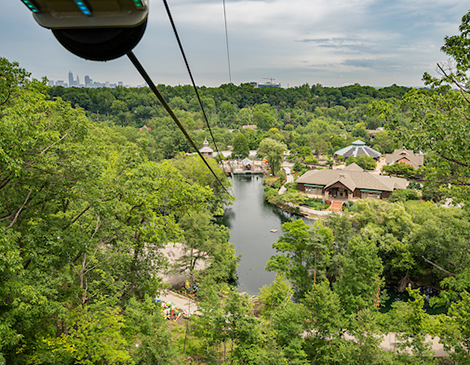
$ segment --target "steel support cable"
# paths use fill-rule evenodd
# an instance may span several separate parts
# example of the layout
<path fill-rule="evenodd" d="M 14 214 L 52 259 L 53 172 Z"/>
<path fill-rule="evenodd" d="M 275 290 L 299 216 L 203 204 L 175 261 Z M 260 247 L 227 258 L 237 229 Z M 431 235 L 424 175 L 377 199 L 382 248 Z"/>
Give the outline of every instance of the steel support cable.
<path fill-rule="evenodd" d="M 220 180 L 199 150 L 189 135 L 168 104 L 159 91 L 149 76 L 132 51 L 128 51 L 127 55 L 130 60 L 141 75 L 142 76 L 165 109 L 177 125 L 184 135 L 185 137 L 196 151 L 209 170 L 210 170 L 216 180 L 227 193 L 230 194 L 224 185 Z"/>
<path fill-rule="evenodd" d="M 229 79 L 230 83 L 232 83 L 231 72 L 231 66 L 229 49 L 228 34 L 227 24 L 226 9 L 225 0 L 223 0 L 224 19 L 225 29 L 226 47 L 227 51 L 228 67 L 229 75 Z"/>
<path fill-rule="evenodd" d="M 163 0 L 164 5 L 175 35 L 177 41 L 188 72 L 200 106 L 205 120 L 208 128 L 216 150 L 219 155 L 220 151 L 217 145 L 211 128 L 204 108 L 195 82 L 188 62 L 178 33 L 169 7 L 167 1 L 168 0 Z"/>

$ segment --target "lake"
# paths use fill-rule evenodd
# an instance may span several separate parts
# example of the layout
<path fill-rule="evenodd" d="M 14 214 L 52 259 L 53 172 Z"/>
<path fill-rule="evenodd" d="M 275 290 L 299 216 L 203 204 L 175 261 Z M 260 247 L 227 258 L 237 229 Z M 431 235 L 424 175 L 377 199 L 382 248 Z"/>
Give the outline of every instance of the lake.
<path fill-rule="evenodd" d="M 283 233 L 281 229 L 281 224 L 293 218 L 300 218 L 267 203 L 264 198 L 262 176 L 248 175 L 235 175 L 232 179 L 232 193 L 236 198 L 236 202 L 227 208 L 221 223 L 227 226 L 230 230 L 230 242 L 234 244 L 237 255 L 242 255 L 238 270 L 238 291 L 246 292 L 250 295 L 257 295 L 262 286 L 269 285 L 274 281 L 275 273 L 269 272 L 264 269 L 269 258 L 277 253 L 271 246 Z M 313 223 L 313 221 L 304 219 L 306 222 Z M 278 231 L 272 234 L 273 229 Z"/>

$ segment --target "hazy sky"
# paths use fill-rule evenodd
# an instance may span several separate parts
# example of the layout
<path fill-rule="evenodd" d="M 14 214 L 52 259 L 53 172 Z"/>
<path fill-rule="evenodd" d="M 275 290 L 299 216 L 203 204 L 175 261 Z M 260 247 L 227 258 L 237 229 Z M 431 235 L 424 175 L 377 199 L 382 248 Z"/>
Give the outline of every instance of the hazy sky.
<path fill-rule="evenodd" d="M 387 86 L 394 83 L 407 86 L 422 86 L 421 77 L 425 71 L 435 74 L 436 62 L 446 62 L 446 57 L 440 50 L 445 35 L 457 34 L 461 18 L 470 8 L 466 2 L 461 0 L 226 0 L 232 80 L 236 84 L 253 81 L 262 82 L 264 78 L 273 78 L 284 87 L 319 83 L 325 86 L 339 86 L 355 83 L 374 86 Z M 69 70 L 79 76 L 82 83 L 87 74 L 95 81 L 122 82 L 135 85 L 144 83 L 126 57 L 105 63 L 83 60 L 71 54 L 59 45 L 50 31 L 37 25 L 28 9 L 18 0 L 2 0 L 0 15 L 0 56 L 17 61 L 37 78 L 45 76 L 53 80 L 67 80 Z M 197 85 L 216 86 L 229 82 L 225 37 L 222 0 L 168 0 Z M 150 14 L 146 33 L 134 52 L 156 83 L 173 85 L 190 83 L 161 0 L 150 0 Z"/>

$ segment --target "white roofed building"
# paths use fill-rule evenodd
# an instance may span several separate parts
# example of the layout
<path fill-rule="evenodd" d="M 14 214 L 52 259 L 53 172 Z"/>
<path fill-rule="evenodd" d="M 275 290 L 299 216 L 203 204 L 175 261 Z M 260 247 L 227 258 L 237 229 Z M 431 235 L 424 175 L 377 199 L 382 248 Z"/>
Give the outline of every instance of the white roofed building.
<path fill-rule="evenodd" d="M 203 156 L 211 158 L 214 156 L 214 152 L 212 148 L 209 147 L 209 143 L 207 140 L 207 138 L 206 137 L 203 143 L 203 146 L 199 151 Z"/>
<path fill-rule="evenodd" d="M 346 158 L 351 157 L 357 157 L 361 155 L 369 156 L 375 158 L 373 159 L 378 159 L 381 155 L 381 153 L 377 151 L 366 145 L 366 143 L 360 140 L 355 140 L 350 146 L 340 149 L 333 154 L 342 156 Z"/>

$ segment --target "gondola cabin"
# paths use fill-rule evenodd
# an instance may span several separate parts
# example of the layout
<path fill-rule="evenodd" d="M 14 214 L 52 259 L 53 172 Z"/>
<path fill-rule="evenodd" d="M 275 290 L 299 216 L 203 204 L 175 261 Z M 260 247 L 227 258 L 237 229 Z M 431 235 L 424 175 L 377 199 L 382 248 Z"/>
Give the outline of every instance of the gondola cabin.
<path fill-rule="evenodd" d="M 56 38 L 67 50 L 80 57 L 91 60 L 104 61 L 118 58 L 130 51 L 138 44 L 145 31 L 148 15 L 148 0 L 21 0 L 32 12 L 34 18 L 38 24 L 51 30 Z"/>

